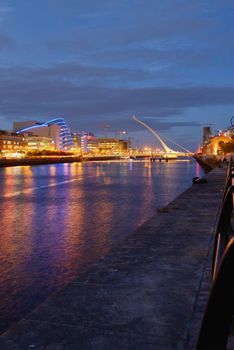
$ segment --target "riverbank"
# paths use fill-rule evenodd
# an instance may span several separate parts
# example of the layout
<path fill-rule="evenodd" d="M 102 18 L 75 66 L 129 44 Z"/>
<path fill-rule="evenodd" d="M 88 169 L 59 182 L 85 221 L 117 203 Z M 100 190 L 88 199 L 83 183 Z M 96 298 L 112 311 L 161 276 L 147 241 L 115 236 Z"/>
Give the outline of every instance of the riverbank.
<path fill-rule="evenodd" d="M 86 349 L 100 350 L 151 349 L 163 350 L 178 349 L 194 349 L 195 344 L 208 293 L 210 260 L 210 251 L 225 180 L 226 170 L 222 168 L 217 168 L 207 175 L 207 183 L 193 185 L 186 191 L 167 206 L 164 210 L 157 213 L 118 247 L 58 293 L 54 295 L 7 332 L 0 337 L 0 347 L 5 350 L 22 349 L 51 349 L 55 350 Z"/>
<path fill-rule="evenodd" d="M 33 157 L 28 158 L 8 159 L 0 159 L 0 167 L 18 166 L 31 165 L 53 164 L 60 163 L 66 163 L 81 162 L 83 157 L 79 156 L 75 157 L 67 156 L 69 157 L 37 157 L 33 158 Z"/>
<path fill-rule="evenodd" d="M 137 160 L 150 159 L 150 156 L 136 156 L 132 157 L 110 156 L 85 156 L 79 155 L 81 156 L 77 156 L 55 157 L 38 157 L 32 158 L 34 157 L 26 158 L 8 159 L 0 158 L 0 168 L 3 167 L 17 166 L 32 165 L 55 164 L 58 163 L 69 163 L 87 161 L 87 162 L 92 161 L 112 161 L 120 160 L 118 161 L 127 160 Z M 163 161 L 167 161 L 169 160 L 165 160 Z"/>
<path fill-rule="evenodd" d="M 233 154 L 229 153 L 229 154 L 225 156 L 215 155 L 206 155 L 198 154 L 200 155 L 195 155 L 194 158 L 197 162 L 203 169 L 206 172 L 208 172 L 214 169 L 218 166 L 222 166 L 222 164 L 227 164 L 227 163 L 232 156 L 233 158 Z"/>
<path fill-rule="evenodd" d="M 94 157 L 90 156 L 84 156 L 80 155 L 80 156 L 48 157 L 37 157 L 8 159 L 0 158 L 0 167 L 18 166 L 29 165 L 37 165 L 48 164 L 65 163 L 69 163 L 87 161 L 101 161 L 118 160 L 122 160 L 124 159 L 119 156 L 98 156 Z"/>

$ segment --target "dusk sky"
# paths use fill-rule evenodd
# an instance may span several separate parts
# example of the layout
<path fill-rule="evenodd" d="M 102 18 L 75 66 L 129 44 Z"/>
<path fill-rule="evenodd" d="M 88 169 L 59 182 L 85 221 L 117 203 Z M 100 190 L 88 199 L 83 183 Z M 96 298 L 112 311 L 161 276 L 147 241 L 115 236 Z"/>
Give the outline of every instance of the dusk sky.
<path fill-rule="evenodd" d="M 101 137 L 107 124 L 109 137 L 125 129 L 128 136 L 141 145 L 149 144 L 154 145 L 154 137 L 140 125 L 131 119 L 134 114 L 161 134 L 194 151 L 202 138 L 202 127 L 210 123 L 213 131 L 227 128 L 234 113 L 234 0 L 228 0 L 78 0 L 0 0 L 0 129 L 12 129 L 13 120 L 31 120 L 46 121 L 55 117 L 63 117 L 73 131 L 89 131 Z"/>

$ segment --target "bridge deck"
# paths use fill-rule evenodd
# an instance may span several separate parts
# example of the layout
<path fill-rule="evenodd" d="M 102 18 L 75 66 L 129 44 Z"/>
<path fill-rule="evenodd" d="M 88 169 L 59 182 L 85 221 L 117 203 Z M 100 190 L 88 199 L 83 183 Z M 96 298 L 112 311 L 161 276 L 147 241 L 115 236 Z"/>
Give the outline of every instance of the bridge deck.
<path fill-rule="evenodd" d="M 156 214 L 118 247 L 61 291 L 49 299 L 11 329 L 0 337 L 0 348 L 6 350 L 45 349 L 50 350 L 91 349 L 96 350 L 155 349 L 159 350 L 182 349 L 194 349 L 197 335 L 208 292 L 210 261 L 210 250 L 216 223 L 226 173 L 224 169 L 217 168 L 207 175 L 207 183 L 194 185 L 175 200 L 164 210 Z"/>

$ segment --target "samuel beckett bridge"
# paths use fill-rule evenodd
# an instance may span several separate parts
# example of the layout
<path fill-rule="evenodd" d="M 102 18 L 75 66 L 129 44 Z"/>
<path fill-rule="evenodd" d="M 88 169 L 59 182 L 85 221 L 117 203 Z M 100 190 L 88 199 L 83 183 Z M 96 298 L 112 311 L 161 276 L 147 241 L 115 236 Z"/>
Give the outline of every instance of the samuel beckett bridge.
<path fill-rule="evenodd" d="M 183 150 L 183 152 L 174 150 L 169 147 L 157 132 L 148 125 L 135 116 L 132 116 L 133 120 L 144 126 L 147 129 L 155 136 L 162 146 L 163 147 L 163 151 L 156 155 L 166 159 L 175 159 L 179 157 L 192 156 L 195 154 L 193 153 L 182 146 L 178 144 L 171 140 L 170 141 L 181 149 Z"/>

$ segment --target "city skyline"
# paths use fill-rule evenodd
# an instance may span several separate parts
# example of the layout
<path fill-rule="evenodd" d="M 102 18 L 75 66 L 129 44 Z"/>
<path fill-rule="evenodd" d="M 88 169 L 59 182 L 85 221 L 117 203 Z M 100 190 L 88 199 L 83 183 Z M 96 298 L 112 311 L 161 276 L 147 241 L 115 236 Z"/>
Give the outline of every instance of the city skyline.
<path fill-rule="evenodd" d="M 230 125 L 230 119 L 234 113 L 234 87 L 231 73 L 234 48 L 232 39 L 234 32 L 232 24 L 234 11 L 234 4 L 230 1 L 194 1 L 177 0 L 172 3 L 168 0 L 161 3 L 150 0 L 145 3 L 139 0 L 127 1 L 111 1 L 55 0 L 32 1 L 0 0 L 0 90 L 1 100 L 0 117 L 1 129 L 11 129 L 13 121 L 35 120 L 42 121 L 54 118 L 64 118 L 73 131 L 86 130 L 98 135 L 103 134 L 107 125 L 110 134 L 126 130 L 128 135 L 140 143 L 154 144 L 154 137 L 131 119 L 134 114 L 162 135 L 169 138 L 194 151 L 202 139 L 202 127 L 210 123 L 214 132 Z"/>

